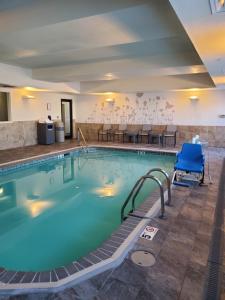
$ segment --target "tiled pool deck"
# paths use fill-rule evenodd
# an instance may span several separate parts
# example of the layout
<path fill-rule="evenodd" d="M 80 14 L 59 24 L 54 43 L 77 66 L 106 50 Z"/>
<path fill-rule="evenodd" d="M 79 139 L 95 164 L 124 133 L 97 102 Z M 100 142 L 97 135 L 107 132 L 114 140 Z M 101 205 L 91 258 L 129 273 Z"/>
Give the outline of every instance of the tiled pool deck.
<path fill-rule="evenodd" d="M 76 140 L 67 140 L 63 143 L 58 143 L 50 145 L 38 145 L 16 148 L 8 150 L 0 150 L 0 167 L 4 165 L 10 164 L 15 164 L 16 161 L 21 160 L 25 161 L 39 156 L 54 155 L 55 153 L 64 151 L 67 152 L 71 149 L 75 148 L 79 146 Z M 144 149 L 156 151 L 164 151 L 175 152 L 178 148 L 169 147 L 159 148 L 158 145 L 141 144 L 125 143 L 110 143 L 112 142 L 104 143 L 95 143 L 89 144 L 92 145 L 113 147 L 114 146 L 124 148 Z"/>
<path fill-rule="evenodd" d="M 153 241 L 149 241 L 141 239 L 138 240 L 131 252 L 135 249 L 142 249 L 150 251 L 156 256 L 156 264 L 152 267 L 141 267 L 133 264 L 129 254 L 122 264 L 118 267 L 105 272 L 61 292 L 48 294 L 44 293 L 14 296 L 9 297 L 0 295 L 0 299 L 106 299 L 201 299 L 207 277 L 208 263 L 208 258 L 210 246 L 218 188 L 223 159 L 225 156 L 225 149 L 218 149 L 212 148 L 209 150 L 210 158 L 210 173 L 213 179 L 213 184 L 211 185 L 193 188 L 176 188 L 173 192 L 173 207 L 166 207 L 167 216 L 167 220 L 161 220 L 156 217 L 148 223 L 155 226 L 160 229 Z M 29 157 L 49 152 L 60 150 L 56 145 L 54 147 L 44 146 L 37 146 L 27 147 L 18 151 L 16 149 L 7 151 L 7 156 L 4 161 L 4 151 L 0 151 L 0 163 L 12 160 Z M 74 147 L 76 144 L 72 142 L 60 145 L 61 150 Z M 221 297 L 225 296 L 225 292 L 221 290 Z M 133 220 L 126 223 L 136 223 L 136 219 Z M 141 147 L 133 144 L 128 146 Z M 208 182 L 207 173 L 206 175 L 206 183 Z M 157 150 L 154 146 L 153 150 Z"/>

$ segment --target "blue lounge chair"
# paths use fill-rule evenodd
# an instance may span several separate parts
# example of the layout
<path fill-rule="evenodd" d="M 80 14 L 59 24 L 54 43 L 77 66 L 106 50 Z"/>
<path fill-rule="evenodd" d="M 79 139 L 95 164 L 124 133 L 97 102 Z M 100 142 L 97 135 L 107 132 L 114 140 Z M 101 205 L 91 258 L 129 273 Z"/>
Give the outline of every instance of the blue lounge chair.
<path fill-rule="evenodd" d="M 177 171 L 181 171 L 186 173 L 187 174 L 201 174 L 201 179 L 200 177 L 199 183 L 202 184 L 204 183 L 204 156 L 202 150 L 202 146 L 199 144 L 184 143 L 181 150 L 177 155 L 177 161 L 176 161 L 174 169 L 175 173 L 174 174 L 173 183 L 178 185 L 185 186 L 190 186 L 190 185 L 186 183 L 178 182 L 176 179 L 176 175 Z"/>

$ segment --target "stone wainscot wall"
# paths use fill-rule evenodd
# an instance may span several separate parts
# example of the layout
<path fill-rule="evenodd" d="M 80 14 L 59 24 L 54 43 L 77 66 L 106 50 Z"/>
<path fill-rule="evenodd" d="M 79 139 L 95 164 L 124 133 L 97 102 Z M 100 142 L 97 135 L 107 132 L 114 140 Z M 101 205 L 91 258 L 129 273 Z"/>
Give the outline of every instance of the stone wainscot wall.
<path fill-rule="evenodd" d="M 21 147 L 26 146 L 33 145 L 37 144 L 37 121 L 17 121 L 13 122 L 0 122 L 0 150 Z M 205 140 L 209 142 L 209 146 L 220 147 L 225 148 L 225 126 L 181 126 L 177 125 L 178 132 L 177 139 L 177 143 L 181 144 L 186 141 L 190 141 L 194 135 L 199 134 L 201 139 Z M 73 126 L 73 133 L 75 138 L 77 135 L 77 129 L 79 126 L 82 130 L 87 141 L 93 142 L 98 140 L 98 130 L 102 128 L 103 124 L 101 123 L 76 123 L 74 119 Z M 152 127 L 154 131 L 162 131 L 165 129 L 165 125 L 153 125 Z M 140 130 L 142 127 L 142 125 L 128 125 L 128 130 Z M 113 128 L 118 128 L 118 124 L 112 124 Z"/>
<path fill-rule="evenodd" d="M 22 147 L 26 146 L 35 145 L 37 144 L 37 121 L 35 120 L 33 121 L 20 121 L 4 122 L 0 122 L 0 150 L 4 150 L 6 149 Z M 74 138 L 76 133 L 76 128 L 75 119 L 73 122 L 73 130 Z"/>
<path fill-rule="evenodd" d="M 37 144 L 37 121 L 18 121 L 14 122 L 0 122 L 0 150 L 14 148 L 26 146 L 33 145 Z"/>
<path fill-rule="evenodd" d="M 179 126 L 178 124 L 177 129 L 178 132 L 177 137 L 177 144 L 181 144 L 184 142 L 190 141 L 194 135 L 198 134 L 202 140 L 205 140 L 209 142 L 209 146 L 220 147 L 225 148 L 225 126 Z M 98 137 L 98 130 L 102 128 L 103 124 L 97 123 L 77 123 L 76 128 L 80 127 L 87 141 L 97 141 Z M 152 128 L 153 130 L 158 132 L 162 131 L 167 127 L 164 125 L 153 125 Z M 128 125 L 128 130 L 134 131 L 142 129 L 142 125 Z M 113 124 L 112 127 L 114 128 L 118 128 L 118 124 Z"/>

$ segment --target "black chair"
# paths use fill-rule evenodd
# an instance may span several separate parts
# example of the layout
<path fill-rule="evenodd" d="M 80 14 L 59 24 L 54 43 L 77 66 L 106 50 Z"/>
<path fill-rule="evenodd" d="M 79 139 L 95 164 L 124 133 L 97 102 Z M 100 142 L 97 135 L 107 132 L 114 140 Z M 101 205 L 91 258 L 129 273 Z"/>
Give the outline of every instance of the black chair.
<path fill-rule="evenodd" d="M 145 124 L 141 127 L 143 128 L 138 132 L 139 140 L 142 144 L 142 138 L 145 137 L 147 138 L 147 143 L 151 142 L 150 141 L 150 135 L 152 128 L 153 127 L 149 124 Z"/>
<path fill-rule="evenodd" d="M 104 124 L 102 130 L 101 128 L 98 132 L 98 140 L 99 142 L 101 136 L 101 140 L 104 141 L 104 137 L 106 136 L 106 140 L 108 141 L 109 137 L 109 135 L 112 129 L 111 124 Z"/>
<path fill-rule="evenodd" d="M 163 133 L 162 138 L 162 145 L 165 146 L 166 146 L 167 139 L 173 140 L 173 144 L 175 148 L 176 144 L 177 125 L 176 127 L 176 125 L 167 125 L 166 129 Z"/>
<path fill-rule="evenodd" d="M 127 125 L 125 124 L 120 124 L 117 130 L 116 130 L 112 133 L 113 139 L 113 141 L 115 141 L 115 137 L 117 137 L 117 140 L 121 140 L 121 136 L 122 138 L 123 144 L 124 142 L 125 137 L 127 130 Z"/>

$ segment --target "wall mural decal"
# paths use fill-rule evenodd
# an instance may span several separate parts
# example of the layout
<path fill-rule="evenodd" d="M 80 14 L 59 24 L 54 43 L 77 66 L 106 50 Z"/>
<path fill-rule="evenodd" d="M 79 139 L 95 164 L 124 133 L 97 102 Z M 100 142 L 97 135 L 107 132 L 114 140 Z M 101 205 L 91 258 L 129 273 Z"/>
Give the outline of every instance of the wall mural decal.
<path fill-rule="evenodd" d="M 116 124 L 120 123 L 125 124 L 144 124 L 142 123 L 151 124 L 172 124 L 174 119 L 175 109 L 174 105 L 173 100 L 169 100 L 162 96 L 154 96 L 145 98 L 143 93 L 138 92 L 135 97 L 129 98 L 129 96 L 123 97 L 115 97 L 115 101 L 112 103 L 106 103 L 104 99 L 100 99 L 94 106 L 85 122 L 90 123 L 107 123 Z"/>
<path fill-rule="evenodd" d="M 140 98 L 145 94 L 141 92 L 137 92 L 136 95 L 139 99 Z"/>

